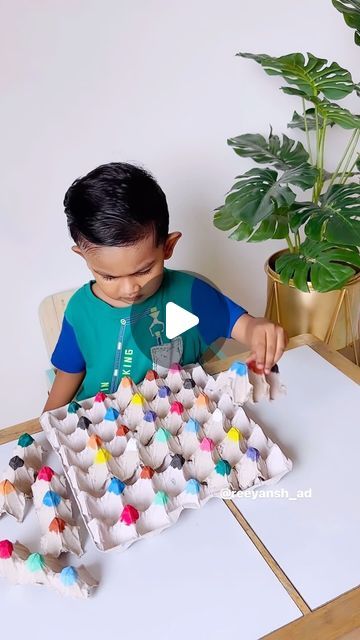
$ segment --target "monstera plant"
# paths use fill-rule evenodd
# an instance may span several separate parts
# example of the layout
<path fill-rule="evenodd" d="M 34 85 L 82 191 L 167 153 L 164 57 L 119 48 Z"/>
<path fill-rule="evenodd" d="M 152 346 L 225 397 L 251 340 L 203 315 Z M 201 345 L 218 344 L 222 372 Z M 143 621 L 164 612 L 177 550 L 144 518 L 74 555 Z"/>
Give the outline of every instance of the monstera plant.
<path fill-rule="evenodd" d="M 264 54 L 238 53 L 240 57 L 250 59 L 261 65 L 268 75 L 281 76 L 287 85 L 280 88 L 300 103 L 287 126 L 292 130 L 298 130 L 303 142 L 284 134 L 280 138 L 271 128 L 268 137 L 258 133 L 247 133 L 228 139 L 228 143 L 237 155 L 251 159 L 258 165 L 235 178 L 235 182 L 226 196 L 224 204 L 215 210 L 214 225 L 222 231 L 231 231 L 230 238 L 238 241 L 261 242 L 270 239 L 285 239 L 287 250 L 276 259 L 274 267 L 284 285 L 291 281 L 300 291 L 309 291 L 309 283 L 316 291 L 325 292 L 342 288 L 360 268 L 360 188 L 359 177 L 360 163 L 358 145 L 360 134 L 360 117 L 338 103 L 351 94 L 360 95 L 359 85 L 355 84 L 350 73 L 335 62 L 331 63 L 312 54 L 292 53 L 279 57 Z M 329 129 L 340 126 L 348 136 L 335 169 L 330 170 L 325 163 Z M 335 3 L 339 5 L 360 4 L 357 0 L 347 1 Z"/>
<path fill-rule="evenodd" d="M 360 0 L 332 0 L 332 3 L 337 10 L 343 13 L 344 19 L 347 25 L 351 28 L 355 29 L 355 33 L 354 38 L 356 44 L 360 46 Z"/>

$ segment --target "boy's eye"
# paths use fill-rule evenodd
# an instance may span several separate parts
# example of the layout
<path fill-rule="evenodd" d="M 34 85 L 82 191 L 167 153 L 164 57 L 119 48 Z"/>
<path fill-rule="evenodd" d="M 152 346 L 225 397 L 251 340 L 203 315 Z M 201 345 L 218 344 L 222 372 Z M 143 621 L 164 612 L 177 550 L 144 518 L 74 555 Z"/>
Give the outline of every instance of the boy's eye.
<path fill-rule="evenodd" d="M 139 271 L 138 274 L 139 275 L 141 275 L 149 273 L 152 269 L 152 267 L 149 268 L 143 271 Z"/>
<path fill-rule="evenodd" d="M 149 273 L 152 269 L 154 267 L 151 267 L 143 271 L 139 271 L 138 274 L 139 275 L 141 275 Z M 106 280 L 112 280 L 116 279 L 115 277 L 111 276 L 105 276 L 105 275 L 101 277 Z"/>

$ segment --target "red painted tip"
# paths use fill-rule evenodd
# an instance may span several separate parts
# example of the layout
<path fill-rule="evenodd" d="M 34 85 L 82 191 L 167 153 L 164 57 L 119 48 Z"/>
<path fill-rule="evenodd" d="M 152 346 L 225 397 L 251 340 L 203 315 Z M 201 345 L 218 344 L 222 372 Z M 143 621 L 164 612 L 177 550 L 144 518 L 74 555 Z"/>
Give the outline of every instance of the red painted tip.
<path fill-rule="evenodd" d="M 151 479 L 153 476 L 155 472 L 152 468 L 148 466 L 144 466 L 141 471 L 140 478 L 143 479 Z"/>
<path fill-rule="evenodd" d="M 118 428 L 116 434 L 118 436 L 127 436 L 125 435 L 129 432 L 129 428 L 125 425 L 121 424 Z"/>
<path fill-rule="evenodd" d="M 181 371 L 181 366 L 177 363 L 172 363 L 170 366 L 169 370 L 171 373 L 175 373 Z"/>
<path fill-rule="evenodd" d="M 146 374 L 145 378 L 147 379 L 145 380 L 151 381 L 159 378 L 159 377 L 158 373 L 154 370 L 150 369 Z"/>
<path fill-rule="evenodd" d="M 37 477 L 37 479 L 46 480 L 44 481 L 50 482 L 53 476 L 54 476 L 54 472 L 51 468 L 47 466 L 43 466 L 39 471 Z"/>
<path fill-rule="evenodd" d="M 176 413 L 180 415 L 182 414 L 184 410 L 184 406 L 180 402 L 176 401 L 172 403 L 170 407 L 170 412 L 172 413 Z"/>
<path fill-rule="evenodd" d="M 59 517 L 55 517 L 50 523 L 49 527 L 49 531 L 58 533 L 62 533 L 65 529 L 66 523 L 63 519 Z"/>
<path fill-rule="evenodd" d="M 103 402 L 107 397 L 107 395 L 106 394 L 102 392 L 98 392 L 95 397 L 94 400 L 94 402 Z"/>
<path fill-rule="evenodd" d="M 11 541 L 10 541 L 6 539 L 1 541 L 0 542 L 0 558 L 3 559 L 9 559 L 12 555 L 14 547 Z"/>
<path fill-rule="evenodd" d="M 133 524 L 137 521 L 139 517 L 139 513 L 136 508 L 129 504 L 124 507 L 119 519 L 120 521 L 125 523 L 127 525 Z"/>
<path fill-rule="evenodd" d="M 247 363 L 248 368 L 253 372 L 256 374 L 260 374 L 264 373 L 264 369 L 262 368 L 258 368 L 255 361 L 250 361 L 252 362 Z"/>

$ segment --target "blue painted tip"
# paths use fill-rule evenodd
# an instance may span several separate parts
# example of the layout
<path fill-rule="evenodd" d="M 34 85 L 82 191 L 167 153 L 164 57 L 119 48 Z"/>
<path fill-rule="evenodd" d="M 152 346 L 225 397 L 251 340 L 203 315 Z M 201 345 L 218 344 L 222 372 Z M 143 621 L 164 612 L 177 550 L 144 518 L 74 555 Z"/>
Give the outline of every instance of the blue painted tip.
<path fill-rule="evenodd" d="M 248 370 L 246 363 L 245 363 L 237 361 L 231 364 L 230 369 L 231 371 L 235 371 L 236 374 L 240 376 L 244 376 L 247 374 Z"/>

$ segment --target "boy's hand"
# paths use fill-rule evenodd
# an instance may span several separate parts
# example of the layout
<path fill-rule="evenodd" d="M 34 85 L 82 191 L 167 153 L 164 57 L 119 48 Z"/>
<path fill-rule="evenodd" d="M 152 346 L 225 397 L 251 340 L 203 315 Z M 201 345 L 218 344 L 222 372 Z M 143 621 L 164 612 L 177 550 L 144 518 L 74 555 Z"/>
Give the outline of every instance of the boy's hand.
<path fill-rule="evenodd" d="M 247 364 L 254 363 L 258 372 L 268 374 L 273 366 L 281 357 L 288 342 L 288 337 L 285 330 L 279 325 L 275 324 L 264 318 L 255 318 L 247 314 L 243 314 L 234 325 L 231 336 L 234 339 L 247 345 L 251 352 L 246 361 Z"/>

